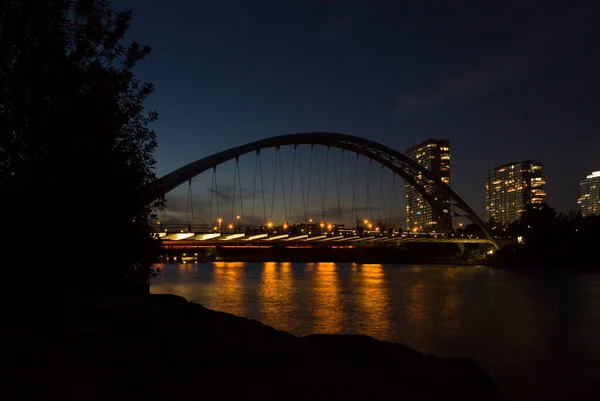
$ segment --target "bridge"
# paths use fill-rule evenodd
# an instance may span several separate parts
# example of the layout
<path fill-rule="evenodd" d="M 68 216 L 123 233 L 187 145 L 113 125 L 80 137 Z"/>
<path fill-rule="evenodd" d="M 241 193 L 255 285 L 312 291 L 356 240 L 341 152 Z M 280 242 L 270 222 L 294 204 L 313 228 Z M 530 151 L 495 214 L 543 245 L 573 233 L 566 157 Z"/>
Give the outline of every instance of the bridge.
<path fill-rule="evenodd" d="M 297 235 L 286 233 L 281 234 L 259 233 L 203 233 L 185 232 L 175 233 L 159 232 L 154 234 L 161 239 L 165 247 L 203 247 L 226 246 L 257 246 L 270 247 L 275 245 L 298 246 L 304 246 L 308 247 L 329 245 L 334 246 L 362 245 L 369 246 L 379 245 L 390 246 L 397 246 L 407 243 L 432 243 L 493 244 L 489 239 L 470 236 L 457 236 L 453 234 L 416 235 L 408 233 L 348 235 L 326 233 L 302 234 Z"/>
<path fill-rule="evenodd" d="M 162 199 L 187 183 L 187 210 L 168 199 L 155 228 L 166 247 L 255 246 L 322 246 L 399 245 L 409 242 L 487 243 L 499 250 L 500 246 L 487 227 L 467 203 L 446 184 L 424 167 L 396 150 L 367 139 L 344 134 L 319 132 L 282 135 L 253 142 L 223 151 L 188 164 L 160 178 L 143 192 L 144 200 L 149 203 Z M 401 233 L 402 224 L 399 189 L 400 180 L 417 191 L 423 200 L 438 212 L 444 231 L 437 233 Z M 469 219 L 483 231 L 485 238 L 465 238 L 454 233 L 452 219 L 458 217 Z M 194 197 L 192 180 L 203 182 L 204 191 Z M 264 163 L 271 186 L 265 187 Z M 450 199 L 450 207 L 443 203 L 442 199 Z M 314 189 L 318 185 L 317 198 Z"/>

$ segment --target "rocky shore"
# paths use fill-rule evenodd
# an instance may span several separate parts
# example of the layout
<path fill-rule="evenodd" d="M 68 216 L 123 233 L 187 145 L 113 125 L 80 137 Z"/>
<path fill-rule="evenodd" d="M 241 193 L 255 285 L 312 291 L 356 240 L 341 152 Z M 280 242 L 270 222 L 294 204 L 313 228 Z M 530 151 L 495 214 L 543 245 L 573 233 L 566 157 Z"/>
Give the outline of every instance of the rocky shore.
<path fill-rule="evenodd" d="M 1 380 L 2 400 L 183 400 L 194 399 L 217 400 L 368 400 L 392 399 L 415 400 L 502 400 L 491 379 L 473 360 L 447 359 L 425 355 L 399 344 L 381 342 L 369 337 L 316 335 L 300 338 L 254 321 L 210 310 L 179 297 L 168 295 L 150 295 L 131 297 L 69 297 L 21 308 L 15 303 L 12 316 L 6 316 L 2 322 L 2 340 L 0 347 L 3 374 Z"/>

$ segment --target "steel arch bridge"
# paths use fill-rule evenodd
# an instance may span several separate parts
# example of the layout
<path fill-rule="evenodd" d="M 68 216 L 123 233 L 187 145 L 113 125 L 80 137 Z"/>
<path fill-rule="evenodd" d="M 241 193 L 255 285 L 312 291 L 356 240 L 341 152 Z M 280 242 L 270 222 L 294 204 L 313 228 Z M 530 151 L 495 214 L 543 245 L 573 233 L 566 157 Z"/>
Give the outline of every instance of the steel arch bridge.
<path fill-rule="evenodd" d="M 437 198 L 436 194 L 429 194 L 425 188 L 430 187 L 436 188 L 436 193 L 444 196 L 454 202 L 454 206 L 463 211 L 465 216 L 479 227 L 496 249 L 501 248 L 488 228 L 467 203 L 453 190 L 428 170 L 402 153 L 380 143 L 356 136 L 338 133 L 317 132 L 313 133 L 300 133 L 277 136 L 256 141 L 220 152 L 188 164 L 156 180 L 144 193 L 144 199 L 148 204 L 163 197 L 169 192 L 200 174 L 221 164 L 238 158 L 243 155 L 253 152 L 259 153 L 262 149 L 271 148 L 278 148 L 282 146 L 319 145 L 336 148 L 357 153 L 379 163 L 401 177 L 409 184 L 434 208 L 443 215 L 442 204 Z"/>

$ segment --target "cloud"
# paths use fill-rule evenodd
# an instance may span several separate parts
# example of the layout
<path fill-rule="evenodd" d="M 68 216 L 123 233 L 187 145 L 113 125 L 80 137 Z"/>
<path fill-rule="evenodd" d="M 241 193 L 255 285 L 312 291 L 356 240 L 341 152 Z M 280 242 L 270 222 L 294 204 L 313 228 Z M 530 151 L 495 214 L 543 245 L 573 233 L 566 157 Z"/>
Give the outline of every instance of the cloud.
<path fill-rule="evenodd" d="M 547 62 L 549 58 L 556 57 L 559 48 L 581 33 L 572 27 L 587 22 L 590 17 L 586 14 L 587 8 L 576 10 L 572 15 L 565 15 L 563 20 L 559 23 L 534 24 L 537 30 L 527 35 L 508 49 L 497 52 L 476 65 L 442 83 L 427 93 L 412 95 L 402 94 L 397 97 L 395 113 L 399 118 L 404 118 L 422 111 L 444 105 L 476 98 L 491 93 L 501 91 L 503 87 L 516 83 L 525 78 L 526 74 Z"/>

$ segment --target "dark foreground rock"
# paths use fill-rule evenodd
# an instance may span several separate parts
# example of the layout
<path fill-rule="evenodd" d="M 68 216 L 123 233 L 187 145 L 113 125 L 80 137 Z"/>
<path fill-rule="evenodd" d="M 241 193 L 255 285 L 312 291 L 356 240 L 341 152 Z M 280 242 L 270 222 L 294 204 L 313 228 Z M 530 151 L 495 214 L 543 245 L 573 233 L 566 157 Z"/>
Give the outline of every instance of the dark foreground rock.
<path fill-rule="evenodd" d="M 208 400 L 374 400 L 382 399 L 421 400 L 501 400 L 493 383 L 479 366 L 470 360 L 446 359 L 421 354 L 402 345 L 382 342 L 363 336 L 333 336 L 317 335 L 299 338 L 254 321 L 210 310 L 179 297 L 154 295 L 132 298 L 72 299 L 50 302 L 29 312 L 18 305 L 7 309 L 20 310 L 13 317 L 5 316 L 2 324 L 0 398 L 4 400 L 169 400 L 201 399 Z"/>

